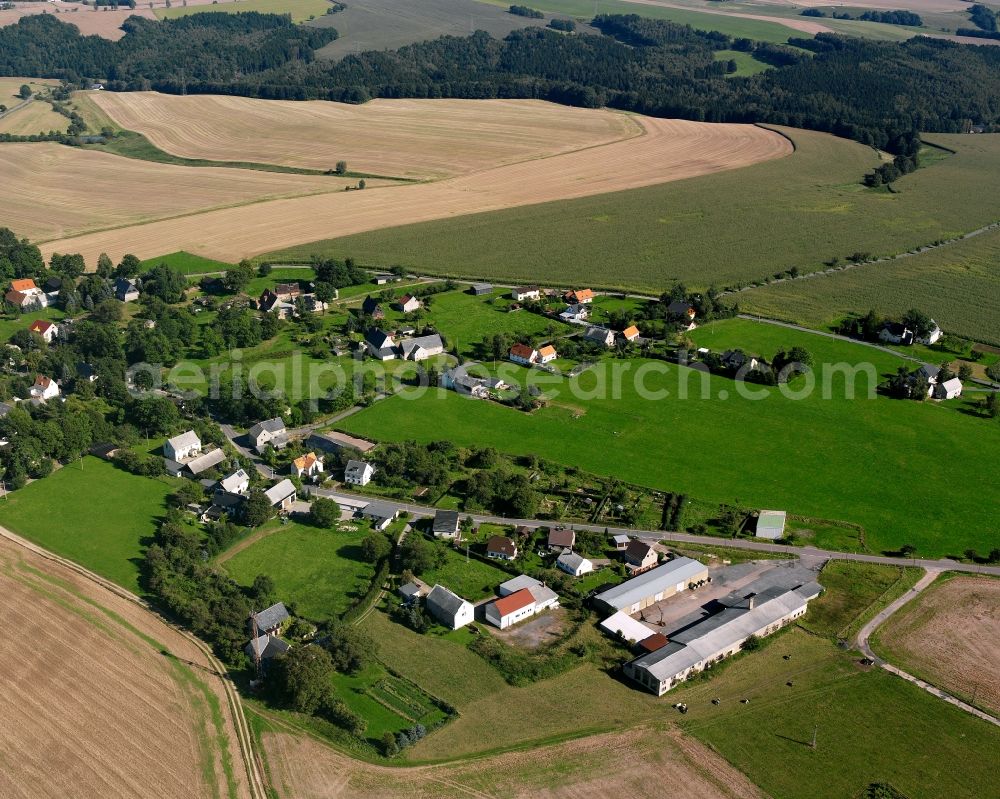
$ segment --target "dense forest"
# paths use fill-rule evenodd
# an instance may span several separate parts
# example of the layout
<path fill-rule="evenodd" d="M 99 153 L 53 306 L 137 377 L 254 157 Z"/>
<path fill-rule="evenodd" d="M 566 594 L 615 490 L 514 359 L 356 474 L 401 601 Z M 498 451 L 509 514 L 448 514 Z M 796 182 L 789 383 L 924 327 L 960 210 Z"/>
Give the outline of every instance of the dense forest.
<path fill-rule="evenodd" d="M 912 154 L 916 131 L 959 132 L 974 124 L 995 125 L 1000 119 L 1000 50 L 920 37 L 899 43 L 855 39 L 829 34 L 790 41 L 800 50 L 755 42 L 634 15 L 600 15 L 591 23 L 605 35 L 566 35 L 538 28 L 516 31 L 499 41 L 480 31 L 468 37 L 447 37 L 390 51 L 359 53 L 334 62 L 315 59 L 315 50 L 337 35 L 334 31 L 293 25 L 287 16 L 204 13 L 162 23 L 133 17 L 125 23 L 127 34 L 119 43 L 79 35 L 76 29 L 49 16 L 30 17 L 0 31 L 0 74 L 104 80 L 114 90 L 154 89 L 170 93 L 218 93 L 282 99 L 325 99 L 359 103 L 375 97 L 537 98 L 586 107 L 608 106 L 652 115 L 724 122 L 767 122 L 827 131 L 902 154 Z M 716 50 L 744 50 L 777 67 L 752 77 L 724 79 L 727 63 L 715 59 Z"/>

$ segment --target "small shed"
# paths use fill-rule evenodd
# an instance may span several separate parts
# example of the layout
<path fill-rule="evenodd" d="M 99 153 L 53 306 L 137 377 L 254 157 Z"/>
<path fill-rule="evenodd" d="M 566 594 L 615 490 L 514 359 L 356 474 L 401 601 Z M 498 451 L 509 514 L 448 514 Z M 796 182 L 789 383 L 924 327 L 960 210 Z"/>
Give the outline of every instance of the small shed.
<path fill-rule="evenodd" d="M 786 511 L 765 510 L 761 510 L 758 515 L 756 527 L 756 537 L 774 540 L 781 539 L 784 535 L 784 530 L 786 519 Z"/>

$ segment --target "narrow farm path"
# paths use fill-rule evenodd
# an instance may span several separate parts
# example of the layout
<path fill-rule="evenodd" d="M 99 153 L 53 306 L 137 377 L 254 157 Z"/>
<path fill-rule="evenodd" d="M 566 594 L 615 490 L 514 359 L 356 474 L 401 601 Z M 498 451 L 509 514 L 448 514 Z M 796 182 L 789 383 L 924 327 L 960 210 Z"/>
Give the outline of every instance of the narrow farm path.
<path fill-rule="evenodd" d="M 945 701 L 964 711 L 995 725 L 1000 727 L 1000 719 L 973 706 L 912 675 L 878 656 L 872 649 L 869 642 L 872 634 L 901 608 L 913 600 L 937 579 L 943 570 L 929 567 L 912 589 L 886 607 L 860 629 L 856 641 L 859 649 L 883 669 L 923 689 L 932 695 Z"/>

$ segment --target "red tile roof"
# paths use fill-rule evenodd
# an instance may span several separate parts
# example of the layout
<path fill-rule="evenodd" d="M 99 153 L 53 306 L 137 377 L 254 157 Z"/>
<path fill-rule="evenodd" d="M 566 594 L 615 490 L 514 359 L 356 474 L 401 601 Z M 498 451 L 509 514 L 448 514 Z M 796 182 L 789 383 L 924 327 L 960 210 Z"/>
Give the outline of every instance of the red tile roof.
<path fill-rule="evenodd" d="M 53 327 L 53 323 L 46 320 L 36 320 L 29 329 L 33 332 L 43 334 Z"/>
<path fill-rule="evenodd" d="M 529 589 L 525 588 L 517 591 L 507 596 L 494 601 L 494 605 L 501 617 L 506 616 L 533 604 L 535 600 Z"/>
<path fill-rule="evenodd" d="M 24 292 L 34 289 L 38 289 L 33 279 L 18 279 L 16 280 L 12 280 L 11 285 L 11 289 L 15 291 Z"/>
<path fill-rule="evenodd" d="M 529 360 L 534 356 L 535 350 L 530 346 L 518 343 L 512 346 L 510 350 L 510 355 Z"/>
<path fill-rule="evenodd" d="M 496 552 L 511 557 L 516 557 L 517 550 L 513 541 L 507 537 L 497 535 L 490 538 L 487 543 L 487 553 Z"/>
<path fill-rule="evenodd" d="M 639 642 L 639 645 L 648 652 L 652 652 L 656 651 L 669 643 L 667 637 L 660 633 L 655 633 Z"/>

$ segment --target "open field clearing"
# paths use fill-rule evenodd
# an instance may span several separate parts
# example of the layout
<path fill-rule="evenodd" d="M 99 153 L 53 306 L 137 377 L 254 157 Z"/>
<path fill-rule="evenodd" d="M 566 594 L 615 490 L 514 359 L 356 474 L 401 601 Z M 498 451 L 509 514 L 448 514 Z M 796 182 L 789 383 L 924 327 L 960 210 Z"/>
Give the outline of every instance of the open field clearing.
<path fill-rule="evenodd" d="M 194 210 L 256 202 L 268 198 L 332 191 L 356 181 L 327 177 L 301 176 L 241 169 L 184 167 L 156 164 L 53 143 L 10 143 L 0 146 L 0 181 L 5 191 L 4 224 L 32 240 L 50 240 L 87 231 L 137 223 L 151 219 L 189 214 Z M 126 238 L 115 258 L 131 250 Z M 182 249 L 175 247 L 147 253 L 151 256 Z M 92 268 L 100 251 L 87 258 Z M 190 239 L 196 229 L 184 222 Z"/>
<path fill-rule="evenodd" d="M 0 643 L 0 661 L 4 663 L 5 686 L 0 699 L 0 738 L 4 767 L 0 771 L 0 794 L 9 799 L 56 799 L 99 796 L 114 799 L 148 796 L 169 798 L 245 796 L 221 684 L 203 672 L 210 667 L 200 649 L 149 613 L 73 572 L 3 539 L 0 543 L 0 607 L 7 631 Z"/>
<path fill-rule="evenodd" d="M 890 618 L 875 634 L 877 651 L 890 662 L 905 670 L 994 714 L 1000 713 L 1000 580 L 983 577 L 956 576 L 934 585 Z"/>
<path fill-rule="evenodd" d="M 422 799 L 469 796 L 541 797 L 545 799 L 593 799 L 626 794 L 637 799 L 652 799 L 663 796 L 663 774 L 670 774 L 671 795 L 683 799 L 751 799 L 764 796 L 753 784 L 706 746 L 673 730 L 642 728 L 633 731 L 597 736 L 524 752 L 509 753 L 467 763 L 402 769 L 377 767 L 354 761 L 310 739 L 277 732 L 266 732 L 262 738 L 275 786 L 281 799 L 374 799 L 391 795 Z M 607 768 L 612 757 L 616 766 Z"/>
<path fill-rule="evenodd" d="M 647 131 L 640 137 L 547 158 L 493 168 L 439 182 L 265 202 L 46 243 L 42 252 L 81 252 L 91 264 L 100 252 L 108 252 L 114 258 L 131 251 L 143 259 L 181 250 L 225 261 L 236 261 L 274 248 L 290 247 L 323 235 L 338 236 L 394 225 L 405 220 L 420 221 L 604 193 L 718 172 L 789 155 L 793 147 L 782 135 L 751 125 L 720 125 L 634 116 Z M 507 247 L 513 243 L 508 230 Z"/>
<path fill-rule="evenodd" d="M 172 154 L 189 158 L 222 161 L 246 161 L 325 170 L 345 159 L 350 171 L 422 179 L 446 177 L 590 147 L 640 135 L 644 129 L 627 115 L 606 110 L 574 108 L 534 100 L 376 100 L 360 105 L 315 101 L 294 102 L 208 95 L 174 96 L 152 92 L 102 93 L 89 95 L 120 127 L 144 134 L 153 144 Z"/>
<path fill-rule="evenodd" d="M 742 310 L 815 327 L 827 327 L 852 312 L 863 313 L 872 308 L 884 315 L 900 314 L 913 307 L 921 308 L 935 319 L 948 332 L 993 344 L 1000 345 L 1000 275 L 1000 230 L 994 230 L 948 246 L 898 260 L 815 276 L 807 279 L 780 282 L 742 292 L 736 298 Z"/>
<path fill-rule="evenodd" d="M 173 19 L 196 13 L 211 11 L 212 12 L 237 13 L 255 12 L 269 14 L 289 14 L 294 22 L 299 23 L 314 17 L 324 15 L 330 6 L 329 0 L 239 0 L 239 2 L 197 3 L 189 5 L 173 5 L 169 8 L 165 7 L 154 9 L 156 19 Z"/>
<path fill-rule="evenodd" d="M 318 18 L 310 24 L 320 27 L 335 27 L 340 37 L 317 51 L 317 57 L 336 60 L 358 51 L 393 49 L 417 42 L 432 40 L 445 35 L 468 36 L 471 27 L 488 32 L 493 38 L 502 38 L 514 30 L 548 25 L 548 18 L 536 19 L 514 15 L 508 12 L 509 4 L 489 4 L 472 0 L 423 0 L 418 4 L 403 0 L 365 0 L 359 3 L 350 3 L 345 10 Z M 595 29 L 578 22 L 576 32 L 595 33 Z"/>
<path fill-rule="evenodd" d="M 950 136 L 928 133 L 928 139 L 959 151 L 896 182 L 896 194 L 863 188 L 859 181 L 880 162 L 871 148 L 826 134 L 779 127 L 796 142 L 794 155 L 730 172 L 635 190 L 383 230 L 291 248 L 274 257 L 308 259 L 311 254 L 350 255 L 367 264 L 399 263 L 423 273 L 515 281 L 538 281 L 660 291 L 677 279 L 692 287 L 722 286 L 762 279 L 796 265 L 804 273 L 826 268 L 825 261 L 859 252 L 889 255 L 975 229 L 1000 219 L 1000 197 L 994 185 L 1000 166 L 1000 135 Z M 612 258 L 616 269 L 606 268 Z"/>
<path fill-rule="evenodd" d="M 66 132 L 70 119 L 55 112 L 50 103 L 36 100 L 0 118 L 0 132 L 15 135 L 29 135 L 53 132 Z"/>
<path fill-rule="evenodd" d="M 10 108 L 21 101 L 19 94 L 21 86 L 27 84 L 36 93 L 58 85 L 58 81 L 33 78 L 5 77 L 0 77 L 0 103 Z"/>
<path fill-rule="evenodd" d="M 843 377 L 832 376 L 828 400 L 820 389 L 797 401 L 774 391 L 754 400 L 740 395 L 731 379 L 706 375 L 704 399 L 700 372 L 662 363 L 645 366 L 644 387 L 654 398 L 644 399 L 632 378 L 644 362 L 636 360 L 615 365 L 628 370 L 621 382 L 620 399 L 614 396 L 613 376 L 602 370 L 557 383 L 561 400 L 587 408 L 583 416 L 554 404 L 530 415 L 488 402 L 470 401 L 451 392 L 382 401 L 340 423 L 349 432 L 376 439 L 433 441 L 445 438 L 460 446 L 490 446 L 516 454 L 531 454 L 631 483 L 752 508 L 777 507 L 803 516 L 852 522 L 865 527 L 867 547 L 875 553 L 913 543 L 922 557 L 962 553 L 967 546 L 987 552 L 995 543 L 993 531 L 1000 520 L 1000 509 L 981 502 L 994 491 L 995 474 L 967 454 L 1000 446 L 1000 426 L 963 412 L 976 400 L 964 399 L 946 404 L 909 402 L 866 397 L 869 379 L 861 374 L 855 384 L 856 399 L 846 398 Z M 718 352 L 735 346 L 771 358 L 778 349 L 801 345 L 811 353 L 815 364 L 872 363 L 876 383 L 903 363 L 896 357 L 856 344 L 741 320 L 731 320 L 696 329 L 691 335 L 695 343 Z M 852 480 L 860 458 L 874 474 L 893 474 L 893 480 Z M 939 481 L 925 480 L 928 472 L 948 475 Z M 764 453 L 780 452 L 780 457 L 760 457 Z M 685 385 L 690 399 L 678 397 Z M 596 381 L 604 373 L 605 389 Z"/>
<path fill-rule="evenodd" d="M 55 553 L 71 559 L 134 592 L 139 592 L 138 577 L 145 541 L 153 536 L 157 519 L 163 511 L 165 497 L 172 490 L 167 482 L 132 475 L 94 457 L 88 457 L 8 495 L 0 507 L 0 524 Z M 101 508 L 101 513 L 81 514 L 77 511 L 85 505 Z"/>
<path fill-rule="evenodd" d="M 45 13 L 54 15 L 59 21 L 76 26 L 83 35 L 97 35 L 110 40 L 120 40 L 125 34 L 121 26 L 131 15 L 155 19 L 147 1 L 138 5 L 134 10 L 124 7 L 114 10 L 107 7 L 100 8 L 86 7 L 78 3 L 68 3 L 57 0 L 47 0 L 47 2 L 18 3 L 14 9 L 0 11 L 0 27 L 17 23 L 22 17 Z"/>
<path fill-rule="evenodd" d="M 763 650 L 729 663 L 710 680 L 696 680 L 664 697 L 670 701 L 685 701 L 691 710 L 679 721 L 682 729 L 705 742 L 775 799 L 843 799 L 857 796 L 872 782 L 887 782 L 909 799 L 936 799 L 947 796 L 975 799 L 996 794 L 995 758 L 990 755 L 1000 744 L 1000 730 L 882 670 L 860 668 L 855 654 L 840 651 L 833 643 L 794 629 L 769 642 Z"/>

